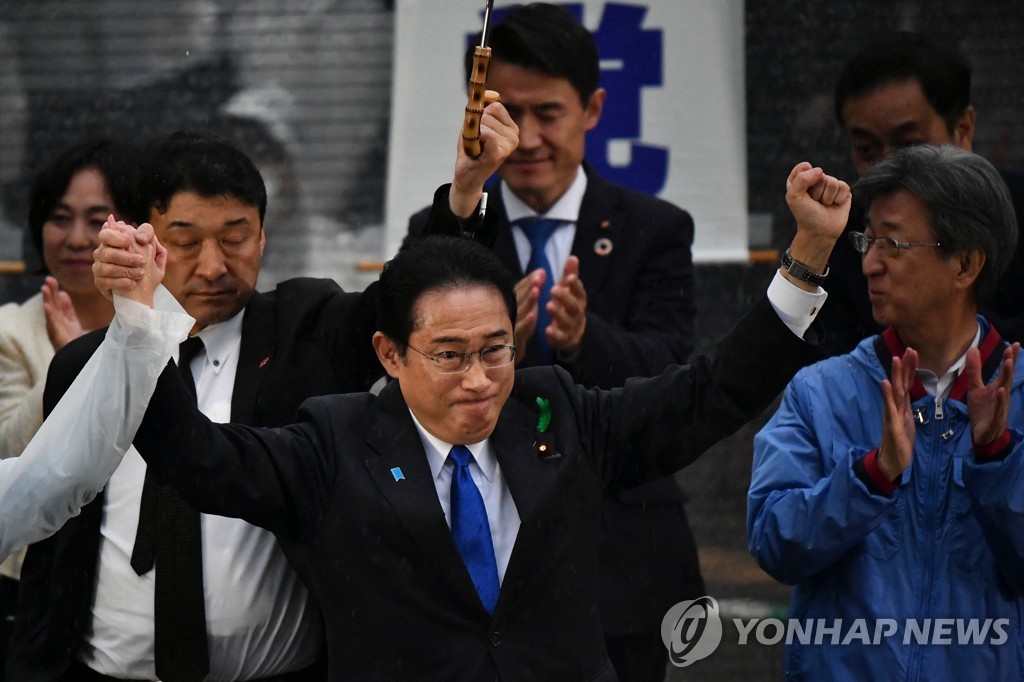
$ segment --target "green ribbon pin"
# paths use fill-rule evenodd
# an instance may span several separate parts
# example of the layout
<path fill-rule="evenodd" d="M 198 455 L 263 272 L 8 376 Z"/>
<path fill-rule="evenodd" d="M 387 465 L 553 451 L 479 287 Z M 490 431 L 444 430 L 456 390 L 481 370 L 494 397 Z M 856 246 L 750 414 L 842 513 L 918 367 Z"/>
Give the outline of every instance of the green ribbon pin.
<path fill-rule="evenodd" d="M 552 417 L 552 413 L 549 400 L 541 397 L 537 397 L 536 402 L 540 412 L 537 424 L 537 432 L 542 433 L 546 432 L 550 424 Z"/>

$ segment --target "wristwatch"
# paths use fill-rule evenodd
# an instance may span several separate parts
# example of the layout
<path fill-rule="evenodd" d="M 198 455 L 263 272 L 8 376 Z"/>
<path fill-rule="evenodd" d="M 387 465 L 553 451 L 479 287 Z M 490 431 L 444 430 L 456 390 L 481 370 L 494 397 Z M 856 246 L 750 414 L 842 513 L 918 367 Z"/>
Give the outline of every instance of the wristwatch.
<path fill-rule="evenodd" d="M 829 273 L 829 268 L 827 264 L 823 273 L 819 274 L 813 271 L 804 264 L 794 259 L 791 254 L 788 248 L 784 253 L 781 260 L 781 266 L 791 275 L 797 279 L 816 286 L 823 286 Z"/>

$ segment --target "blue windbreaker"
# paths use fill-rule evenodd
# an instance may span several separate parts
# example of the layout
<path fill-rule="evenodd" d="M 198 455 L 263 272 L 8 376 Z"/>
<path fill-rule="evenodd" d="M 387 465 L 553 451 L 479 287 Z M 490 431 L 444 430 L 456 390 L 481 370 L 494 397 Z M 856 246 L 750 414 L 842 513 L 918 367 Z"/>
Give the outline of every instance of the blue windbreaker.
<path fill-rule="evenodd" d="M 979 462 L 975 460 L 964 394 L 965 377 L 955 384 L 944 402 L 924 394 L 919 383 L 912 394 L 917 429 L 913 460 L 893 494 L 882 494 L 855 473 L 855 463 L 881 444 L 883 404 L 881 384 L 888 373 L 896 337 L 893 331 L 864 340 L 851 354 L 832 358 L 800 371 L 787 388 L 779 410 L 755 439 L 747 523 L 749 548 L 761 567 L 780 582 L 794 585 L 784 664 L 787 680 L 1024 680 L 1024 651 L 1021 628 L 1024 587 L 1024 372 L 1017 370 L 1011 394 L 1009 455 L 995 461 Z M 1005 345 L 981 317 L 983 376 L 987 384 L 996 375 Z"/>

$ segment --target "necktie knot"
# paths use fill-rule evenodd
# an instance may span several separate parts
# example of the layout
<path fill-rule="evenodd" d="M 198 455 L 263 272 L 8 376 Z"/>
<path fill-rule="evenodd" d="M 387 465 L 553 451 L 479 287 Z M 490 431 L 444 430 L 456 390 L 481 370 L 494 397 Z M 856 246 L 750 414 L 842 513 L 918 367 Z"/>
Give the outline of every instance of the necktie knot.
<path fill-rule="evenodd" d="M 470 450 L 465 445 L 454 445 L 450 451 L 449 456 L 456 467 L 466 467 L 473 460 L 473 456 Z"/>
<path fill-rule="evenodd" d="M 562 221 L 544 218 L 527 218 L 516 222 L 516 223 L 528 238 L 532 249 L 543 249 L 553 233 L 559 226 Z"/>
<path fill-rule="evenodd" d="M 190 367 L 192 360 L 203 350 L 204 346 L 202 339 L 198 336 L 194 336 L 188 338 L 179 345 L 179 354 L 177 365 L 180 374 L 189 393 L 194 397 L 198 394 L 195 380 Z"/>
<path fill-rule="evenodd" d="M 192 336 L 183 341 L 179 346 L 179 351 L 178 364 L 179 368 L 186 368 L 191 362 L 204 348 L 204 344 L 200 336 Z"/>

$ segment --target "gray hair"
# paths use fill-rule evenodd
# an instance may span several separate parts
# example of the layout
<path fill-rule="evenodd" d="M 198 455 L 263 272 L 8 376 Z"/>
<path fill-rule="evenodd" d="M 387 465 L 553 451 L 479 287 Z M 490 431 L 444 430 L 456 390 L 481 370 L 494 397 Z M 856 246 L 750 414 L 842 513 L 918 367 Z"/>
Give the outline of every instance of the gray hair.
<path fill-rule="evenodd" d="M 985 254 L 986 262 L 975 283 L 974 292 L 975 300 L 980 303 L 989 300 L 995 292 L 998 282 L 1014 255 L 1018 237 L 1017 221 L 1007 186 L 991 163 L 979 156 L 950 145 L 916 145 L 897 150 L 868 171 L 853 187 L 854 195 L 867 209 L 877 196 L 905 190 L 921 198 L 929 208 L 931 227 L 941 245 L 940 251 L 947 259 L 957 252 L 979 250 Z"/>

